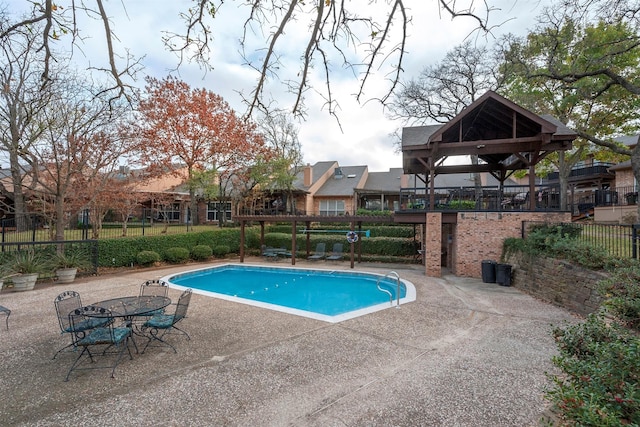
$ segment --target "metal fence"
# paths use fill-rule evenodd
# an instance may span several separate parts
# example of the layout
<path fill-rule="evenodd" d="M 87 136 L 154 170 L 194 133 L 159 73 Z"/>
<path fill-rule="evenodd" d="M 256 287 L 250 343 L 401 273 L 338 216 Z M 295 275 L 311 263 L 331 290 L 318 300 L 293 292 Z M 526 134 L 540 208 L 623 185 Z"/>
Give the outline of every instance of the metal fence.
<path fill-rule="evenodd" d="M 192 231 L 203 231 L 210 230 L 220 227 L 216 224 L 200 225 L 196 226 L 182 223 L 172 223 L 131 221 L 127 223 L 118 223 L 114 222 L 104 223 L 97 236 L 89 225 L 81 225 L 76 228 L 69 228 L 64 230 L 64 240 L 76 240 L 105 239 L 142 236 L 150 236 L 180 234 Z M 55 237 L 51 229 L 41 223 L 36 219 L 31 217 L 18 223 L 13 218 L 0 220 L 0 244 L 9 243 L 54 241 Z"/>
<path fill-rule="evenodd" d="M 10 256 L 10 252 L 23 251 L 32 251 L 41 255 L 46 260 L 53 257 L 56 251 L 72 252 L 73 251 L 82 253 L 90 263 L 91 267 L 78 272 L 80 275 L 85 274 L 87 275 L 96 274 L 98 270 L 98 240 L 67 240 L 65 241 L 8 242 L 4 242 L 0 243 L 0 259 L 5 256 Z M 40 278 L 47 278 L 55 276 L 55 271 L 45 272 L 40 273 Z"/>
<path fill-rule="evenodd" d="M 576 238 L 589 244 L 599 246 L 605 248 L 613 256 L 624 258 L 633 258 L 638 259 L 639 255 L 639 250 L 640 224 L 609 224 L 587 223 L 559 223 L 552 226 L 575 228 L 581 229 Z M 545 223 L 539 222 L 523 222 L 522 231 L 522 237 L 526 238 L 531 229 L 531 225 L 540 225 Z"/>

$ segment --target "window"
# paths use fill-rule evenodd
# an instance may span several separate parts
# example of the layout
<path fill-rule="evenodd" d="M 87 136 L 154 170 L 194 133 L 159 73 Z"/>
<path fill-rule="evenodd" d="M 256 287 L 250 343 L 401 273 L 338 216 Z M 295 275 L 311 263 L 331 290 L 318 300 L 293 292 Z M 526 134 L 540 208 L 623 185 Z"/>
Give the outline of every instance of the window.
<path fill-rule="evenodd" d="M 372 199 L 374 200 L 367 199 L 365 203 L 365 209 L 370 210 L 382 210 L 382 206 L 381 201 L 380 199 Z"/>
<path fill-rule="evenodd" d="M 327 216 L 340 215 L 344 214 L 345 204 L 343 200 L 320 200 L 320 210 L 319 214 L 322 216 Z"/>
<path fill-rule="evenodd" d="M 220 221 L 220 214 L 224 215 L 224 221 L 231 221 L 231 202 L 207 202 L 207 221 Z"/>
<path fill-rule="evenodd" d="M 157 214 L 156 220 L 169 222 L 176 221 L 180 220 L 180 203 L 174 203 L 167 205 L 161 206 Z"/>

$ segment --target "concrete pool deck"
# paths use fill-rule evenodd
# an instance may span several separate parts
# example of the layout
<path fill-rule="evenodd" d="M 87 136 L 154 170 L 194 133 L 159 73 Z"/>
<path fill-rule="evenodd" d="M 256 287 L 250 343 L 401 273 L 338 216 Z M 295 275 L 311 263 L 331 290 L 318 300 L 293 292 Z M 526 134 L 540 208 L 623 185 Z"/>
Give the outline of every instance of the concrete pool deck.
<path fill-rule="evenodd" d="M 150 426 L 519 426 L 537 426 L 548 405 L 542 394 L 549 383 L 544 372 L 554 371 L 550 359 L 557 352 L 550 333 L 551 325 L 576 320 L 568 311 L 537 300 L 515 289 L 449 275 L 439 279 L 425 276 L 423 270 L 406 266 L 379 266 L 356 263 L 356 270 L 386 273 L 393 269 L 416 286 L 417 301 L 335 324 L 193 294 L 188 314 L 181 326 L 192 336 L 191 342 L 176 334 L 169 338 L 179 352 L 156 347 L 122 360 L 112 380 L 107 370 L 74 372 L 68 382 L 63 381 L 75 353 L 68 352 L 51 359 L 56 350 L 67 344 L 68 337 L 61 337 L 52 300 L 64 290 L 78 290 L 85 304 L 113 297 L 137 294 L 142 281 L 205 266 L 200 264 L 149 270 L 137 270 L 78 279 L 70 285 L 38 285 L 34 291 L 18 293 L 5 290 L 0 293 L 0 304 L 12 309 L 8 332 L 0 323 L 0 355 L 2 362 L 0 412 L 1 425 L 14 426 L 107 425 Z M 327 264 L 326 268 L 350 268 L 347 262 Z M 323 263 L 308 264 L 299 260 L 295 266 L 324 267 Z M 170 295 L 176 301 L 180 291 L 171 288 Z M 257 257 L 246 262 L 260 263 Z"/>

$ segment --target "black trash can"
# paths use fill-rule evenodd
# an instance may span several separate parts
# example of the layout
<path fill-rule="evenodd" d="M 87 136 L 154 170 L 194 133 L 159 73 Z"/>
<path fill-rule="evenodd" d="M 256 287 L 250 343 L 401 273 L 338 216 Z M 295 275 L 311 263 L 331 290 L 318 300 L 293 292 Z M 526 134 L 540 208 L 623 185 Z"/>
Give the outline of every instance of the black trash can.
<path fill-rule="evenodd" d="M 496 283 L 496 261 L 490 260 L 483 260 L 481 264 L 482 266 L 482 279 L 484 283 Z"/>
<path fill-rule="evenodd" d="M 496 283 L 502 286 L 511 286 L 512 265 L 507 264 L 496 264 Z"/>

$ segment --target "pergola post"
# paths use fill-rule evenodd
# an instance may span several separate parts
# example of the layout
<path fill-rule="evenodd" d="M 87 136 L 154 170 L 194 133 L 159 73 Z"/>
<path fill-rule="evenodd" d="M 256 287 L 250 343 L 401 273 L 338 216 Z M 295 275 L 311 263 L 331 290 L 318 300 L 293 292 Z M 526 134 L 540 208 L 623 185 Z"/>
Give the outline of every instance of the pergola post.
<path fill-rule="evenodd" d="M 245 245 L 245 221 L 241 221 L 240 224 L 241 231 L 240 236 L 240 263 L 244 263 L 245 249 L 244 251 Z"/>
<path fill-rule="evenodd" d="M 296 257 L 296 244 L 297 234 L 296 236 L 297 230 L 296 231 L 297 226 L 297 222 L 295 221 L 296 220 L 292 221 L 292 240 L 291 261 L 292 265 L 295 265 Z"/>
<path fill-rule="evenodd" d="M 536 205 L 535 182 L 535 165 L 532 161 L 529 166 L 529 211 L 535 211 Z"/>
<path fill-rule="evenodd" d="M 356 243 L 352 242 L 350 244 L 350 268 L 354 269 L 354 258 L 355 250 L 354 246 L 355 244 Z M 355 223 L 352 221 L 351 220 L 350 226 L 350 230 L 353 231 L 355 230 Z"/>

